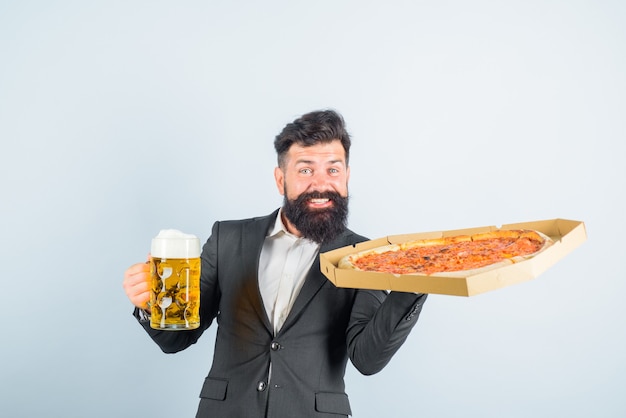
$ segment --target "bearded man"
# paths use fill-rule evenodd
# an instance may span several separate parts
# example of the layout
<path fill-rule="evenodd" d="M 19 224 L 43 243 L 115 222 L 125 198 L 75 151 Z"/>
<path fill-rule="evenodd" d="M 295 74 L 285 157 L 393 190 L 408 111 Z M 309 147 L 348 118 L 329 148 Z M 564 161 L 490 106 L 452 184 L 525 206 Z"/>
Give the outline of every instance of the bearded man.
<path fill-rule="evenodd" d="M 232 221 L 215 222 L 211 235 L 202 250 L 200 314 L 202 323 L 198 329 L 172 332 L 151 329 L 146 309 L 149 298 L 149 265 L 140 262 L 127 269 L 124 279 L 124 290 L 135 307 L 134 315 L 145 330 L 165 353 L 177 352 L 193 345 L 215 319 L 218 326 L 212 365 L 201 390 L 197 418 L 337 418 L 352 415 L 344 378 L 348 358 L 361 374 L 368 375 L 381 371 L 405 341 L 416 322 L 427 295 L 420 294 L 337 288 L 322 275 L 319 265 L 319 253 L 367 240 L 347 229 L 350 137 L 340 114 L 330 110 L 307 113 L 286 126 L 274 141 L 278 162 L 273 175 L 279 192 L 284 197 L 283 206 L 268 216 Z"/>

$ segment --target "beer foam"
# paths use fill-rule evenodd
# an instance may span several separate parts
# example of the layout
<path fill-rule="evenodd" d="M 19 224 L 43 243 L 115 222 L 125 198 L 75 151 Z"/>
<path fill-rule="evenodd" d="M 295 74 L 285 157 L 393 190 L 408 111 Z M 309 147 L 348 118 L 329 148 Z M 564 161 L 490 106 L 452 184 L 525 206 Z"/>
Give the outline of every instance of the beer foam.
<path fill-rule="evenodd" d="M 195 235 L 187 234 L 175 229 L 165 229 L 160 231 L 156 237 L 152 239 L 151 248 L 151 256 L 159 258 L 175 258 L 179 259 L 194 258 L 200 257 L 200 241 Z"/>

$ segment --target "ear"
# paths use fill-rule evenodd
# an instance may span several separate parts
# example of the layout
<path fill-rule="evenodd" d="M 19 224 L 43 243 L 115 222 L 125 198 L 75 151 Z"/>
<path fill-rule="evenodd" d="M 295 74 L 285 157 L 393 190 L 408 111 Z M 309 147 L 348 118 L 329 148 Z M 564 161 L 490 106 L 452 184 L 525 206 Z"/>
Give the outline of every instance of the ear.
<path fill-rule="evenodd" d="M 284 188 L 284 174 L 281 168 L 279 167 L 275 167 L 274 172 L 274 174 L 276 185 L 280 195 L 284 195 L 285 191 Z"/>

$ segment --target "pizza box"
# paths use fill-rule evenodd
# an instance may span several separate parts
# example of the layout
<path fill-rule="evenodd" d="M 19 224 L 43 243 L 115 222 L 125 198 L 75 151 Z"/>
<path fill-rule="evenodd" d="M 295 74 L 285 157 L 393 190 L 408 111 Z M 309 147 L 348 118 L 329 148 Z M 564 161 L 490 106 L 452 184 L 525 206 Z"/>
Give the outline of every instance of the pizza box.
<path fill-rule="evenodd" d="M 586 239 L 586 230 L 583 222 L 563 219 L 548 220 L 509 224 L 499 227 L 489 226 L 455 230 L 395 235 L 389 236 L 344 247 L 320 254 L 320 267 L 324 275 L 337 287 L 371 289 L 462 296 L 471 296 L 530 280 L 535 278 L 583 243 Z M 357 271 L 337 268 L 339 260 L 349 254 L 389 244 L 395 244 L 415 240 L 488 232 L 497 229 L 532 229 L 540 231 L 553 239 L 554 243 L 533 258 L 492 270 L 468 276 L 442 277 L 414 274 L 406 275 L 386 273 Z"/>

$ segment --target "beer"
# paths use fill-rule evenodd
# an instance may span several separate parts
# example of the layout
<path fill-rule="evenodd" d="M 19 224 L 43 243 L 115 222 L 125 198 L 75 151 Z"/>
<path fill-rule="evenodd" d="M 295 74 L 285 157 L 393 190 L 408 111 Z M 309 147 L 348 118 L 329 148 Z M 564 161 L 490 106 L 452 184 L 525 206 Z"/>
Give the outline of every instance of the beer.
<path fill-rule="evenodd" d="M 165 330 L 186 330 L 198 328 L 200 324 L 199 310 L 200 302 L 200 245 L 197 237 L 174 230 L 163 230 L 152 240 L 151 261 L 151 298 L 150 302 L 151 318 L 151 328 Z"/>

